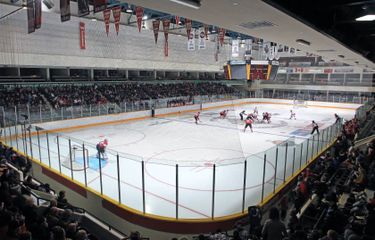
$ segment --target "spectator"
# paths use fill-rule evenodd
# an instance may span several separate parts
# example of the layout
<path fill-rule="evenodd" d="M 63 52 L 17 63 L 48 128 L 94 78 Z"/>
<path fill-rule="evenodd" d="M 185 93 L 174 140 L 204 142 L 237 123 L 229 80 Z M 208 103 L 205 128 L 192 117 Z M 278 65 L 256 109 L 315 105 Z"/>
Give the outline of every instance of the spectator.
<path fill-rule="evenodd" d="M 287 234 L 285 226 L 279 219 L 279 212 L 277 208 L 271 208 L 269 214 L 269 218 L 265 223 L 262 230 L 262 235 L 264 240 L 280 240 L 287 236 Z"/>

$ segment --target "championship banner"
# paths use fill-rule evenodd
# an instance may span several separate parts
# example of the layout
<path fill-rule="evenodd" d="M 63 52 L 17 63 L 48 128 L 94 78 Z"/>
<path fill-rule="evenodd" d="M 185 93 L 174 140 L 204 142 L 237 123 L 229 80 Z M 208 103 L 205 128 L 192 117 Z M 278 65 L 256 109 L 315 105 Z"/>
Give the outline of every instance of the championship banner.
<path fill-rule="evenodd" d="M 190 36 L 188 38 L 188 51 L 195 51 L 195 31 L 191 31 L 190 34 Z"/>
<path fill-rule="evenodd" d="M 27 0 L 27 10 L 28 28 L 28 33 L 36 32 L 35 31 L 35 17 L 34 4 L 33 0 Z"/>
<path fill-rule="evenodd" d="M 94 9 L 94 13 L 100 12 L 105 10 L 107 7 L 107 0 L 94 0 L 93 3 Z"/>
<path fill-rule="evenodd" d="M 220 45 L 223 46 L 225 34 L 225 29 L 221 28 L 219 28 L 219 37 Z"/>
<path fill-rule="evenodd" d="M 209 29 L 208 25 L 204 25 L 204 32 L 206 40 L 208 40 L 208 33 Z"/>
<path fill-rule="evenodd" d="M 109 31 L 109 26 L 110 22 L 111 10 L 109 9 L 105 9 L 103 12 L 103 18 L 104 18 L 106 33 L 108 37 Z"/>
<path fill-rule="evenodd" d="M 198 49 L 206 49 L 206 42 L 204 28 L 200 28 L 199 31 L 199 38 Z"/>
<path fill-rule="evenodd" d="M 86 49 L 85 46 L 85 24 L 84 22 L 80 22 L 79 24 L 80 36 L 80 49 Z"/>
<path fill-rule="evenodd" d="M 179 26 L 180 18 L 179 16 L 175 16 L 175 20 L 177 26 L 178 24 Z"/>
<path fill-rule="evenodd" d="M 164 49 L 164 53 L 165 57 L 168 57 L 168 36 L 170 25 L 170 21 L 169 19 L 165 19 L 164 21 L 163 19 L 163 28 L 165 39 Z"/>
<path fill-rule="evenodd" d="M 142 20 L 144 12 L 144 9 L 141 7 L 137 6 L 136 8 L 136 12 L 137 22 L 139 32 L 141 32 Z"/>
<path fill-rule="evenodd" d="M 37 29 L 41 28 L 42 18 L 41 20 L 42 16 L 42 7 L 41 0 L 35 0 L 35 28 Z"/>
<path fill-rule="evenodd" d="M 71 16 L 70 9 L 70 0 L 60 0 L 60 10 L 61 18 L 61 22 L 69 21 Z"/>
<path fill-rule="evenodd" d="M 267 58 L 269 58 L 270 50 L 270 43 L 268 42 L 263 42 L 263 55 Z"/>
<path fill-rule="evenodd" d="M 192 27 L 192 20 L 190 19 L 185 19 L 185 22 L 187 33 L 188 40 L 190 37 L 190 35 Z"/>
<path fill-rule="evenodd" d="M 89 0 L 77 0 L 78 4 L 78 16 L 81 17 L 88 15 L 90 11 L 89 8 Z"/>
<path fill-rule="evenodd" d="M 215 49 L 214 53 L 215 61 L 218 62 L 219 48 L 219 40 L 218 35 L 215 40 Z"/>
<path fill-rule="evenodd" d="M 153 30 L 155 42 L 156 45 L 157 43 L 159 30 L 160 28 L 160 20 L 155 20 L 152 22 L 153 26 Z"/>
<path fill-rule="evenodd" d="M 268 59 L 271 60 L 273 60 L 275 55 L 275 47 L 273 43 L 270 44 Z"/>
<path fill-rule="evenodd" d="M 245 57 L 249 59 L 252 57 L 252 39 L 246 39 L 245 42 Z"/>
<path fill-rule="evenodd" d="M 239 55 L 239 41 L 238 39 L 234 39 L 233 41 L 232 39 L 232 57 L 238 57 Z"/>
<path fill-rule="evenodd" d="M 115 6 L 117 7 L 113 7 L 112 10 L 114 21 L 115 25 L 116 33 L 118 36 L 120 23 L 121 13 L 121 6 Z"/>

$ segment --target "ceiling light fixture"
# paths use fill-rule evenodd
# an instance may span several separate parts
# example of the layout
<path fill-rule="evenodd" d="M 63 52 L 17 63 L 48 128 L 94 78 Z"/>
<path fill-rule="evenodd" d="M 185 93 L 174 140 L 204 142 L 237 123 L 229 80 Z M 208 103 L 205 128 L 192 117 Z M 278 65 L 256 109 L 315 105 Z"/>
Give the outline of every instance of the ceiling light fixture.
<path fill-rule="evenodd" d="M 196 1 L 198 0 L 193 1 L 195 0 L 169 0 L 172 2 L 182 5 L 195 9 L 199 9 L 201 6 L 200 0 Z"/>
<path fill-rule="evenodd" d="M 311 43 L 303 39 L 297 39 L 296 42 L 301 45 L 306 46 L 310 46 L 311 44 Z"/>
<path fill-rule="evenodd" d="M 375 14 L 369 14 L 365 15 L 361 17 L 354 19 L 357 21 L 374 21 L 375 19 Z"/>

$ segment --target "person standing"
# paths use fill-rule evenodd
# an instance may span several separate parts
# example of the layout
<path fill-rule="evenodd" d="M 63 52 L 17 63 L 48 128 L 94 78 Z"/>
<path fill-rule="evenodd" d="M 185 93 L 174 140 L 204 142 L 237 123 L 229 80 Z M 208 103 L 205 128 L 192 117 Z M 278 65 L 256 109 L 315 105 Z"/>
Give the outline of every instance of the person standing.
<path fill-rule="evenodd" d="M 316 131 L 319 135 L 319 127 L 317 123 L 313 120 L 312 123 L 312 130 L 311 134 L 314 134 L 315 132 Z"/>
<path fill-rule="evenodd" d="M 273 207 L 272 209 L 271 207 L 269 214 L 269 218 L 264 224 L 262 231 L 263 240 L 281 240 L 288 235 L 287 234 L 287 233 L 285 225 L 280 221 L 279 217 L 279 213 L 278 209 Z"/>

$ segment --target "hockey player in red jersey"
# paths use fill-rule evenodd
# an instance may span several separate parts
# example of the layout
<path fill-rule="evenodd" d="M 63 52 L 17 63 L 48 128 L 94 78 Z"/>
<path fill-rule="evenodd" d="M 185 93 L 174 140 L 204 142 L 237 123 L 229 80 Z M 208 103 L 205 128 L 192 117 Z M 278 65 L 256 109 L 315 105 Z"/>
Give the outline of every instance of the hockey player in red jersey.
<path fill-rule="evenodd" d="M 107 159 L 106 153 L 105 152 L 106 148 L 108 145 L 108 141 L 109 140 L 105 139 L 104 140 L 99 142 L 96 146 L 97 152 L 97 158 L 106 159 Z"/>
<path fill-rule="evenodd" d="M 245 123 L 244 132 L 245 132 L 247 127 L 249 127 L 252 133 L 253 131 L 252 126 L 253 120 L 249 118 L 248 117 L 245 121 Z"/>
<path fill-rule="evenodd" d="M 228 111 L 229 110 L 224 110 L 220 112 L 220 118 L 224 119 L 227 115 Z"/>
<path fill-rule="evenodd" d="M 199 119 L 200 115 L 200 112 L 197 112 L 194 116 L 195 122 L 197 125 L 199 120 L 200 122 L 200 117 Z"/>

